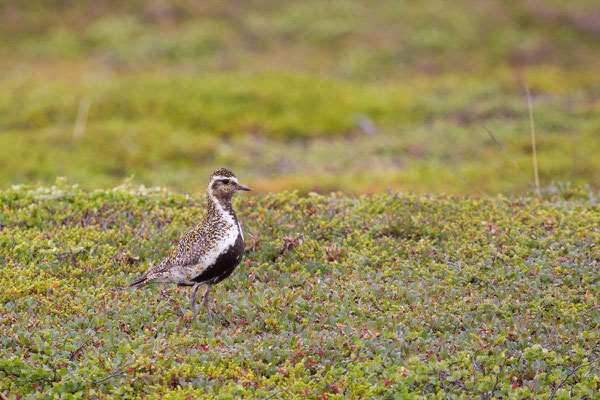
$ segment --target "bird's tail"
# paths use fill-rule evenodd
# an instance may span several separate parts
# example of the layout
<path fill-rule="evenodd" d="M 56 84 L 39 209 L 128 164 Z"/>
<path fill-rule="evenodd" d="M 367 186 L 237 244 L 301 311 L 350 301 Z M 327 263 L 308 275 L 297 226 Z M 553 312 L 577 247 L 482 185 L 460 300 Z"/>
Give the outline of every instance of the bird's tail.
<path fill-rule="evenodd" d="M 165 268 L 165 259 L 159 264 L 151 267 L 142 275 L 129 284 L 129 287 L 139 287 L 144 286 L 151 283 L 160 281 L 161 272 L 163 272 Z"/>
<path fill-rule="evenodd" d="M 149 283 L 150 279 L 149 281 L 147 274 L 143 274 L 143 275 L 139 277 L 133 281 L 127 286 L 131 288 L 136 287 L 140 287 L 145 285 Z"/>

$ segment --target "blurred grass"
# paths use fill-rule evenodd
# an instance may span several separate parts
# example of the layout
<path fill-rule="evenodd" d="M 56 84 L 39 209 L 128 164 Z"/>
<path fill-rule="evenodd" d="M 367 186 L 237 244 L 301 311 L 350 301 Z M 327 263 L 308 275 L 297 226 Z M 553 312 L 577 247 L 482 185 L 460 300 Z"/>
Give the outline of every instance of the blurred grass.
<path fill-rule="evenodd" d="M 525 193 L 532 183 L 528 119 L 524 94 L 525 81 L 533 90 L 542 186 L 558 180 L 599 185 L 600 78 L 597 73 L 600 61 L 600 8 L 595 1 L 512 2 L 497 0 L 411 2 L 381 1 L 376 8 L 358 0 L 339 2 L 194 2 L 181 0 L 174 3 L 126 1 L 73 2 L 3 1 L 0 11 L 0 66 L 5 73 L 0 79 L 0 186 L 21 182 L 51 182 L 60 174 L 89 188 L 111 186 L 132 175 L 137 182 L 193 192 L 203 190 L 205 176 L 217 166 L 229 165 L 260 192 L 288 189 L 324 191 L 341 189 L 365 194 L 389 188 L 417 192 L 440 191 L 455 193 Z M 74 138 L 74 124 L 82 98 L 91 102 L 82 138 Z M 488 128 L 504 147 L 496 145 L 484 128 Z"/>

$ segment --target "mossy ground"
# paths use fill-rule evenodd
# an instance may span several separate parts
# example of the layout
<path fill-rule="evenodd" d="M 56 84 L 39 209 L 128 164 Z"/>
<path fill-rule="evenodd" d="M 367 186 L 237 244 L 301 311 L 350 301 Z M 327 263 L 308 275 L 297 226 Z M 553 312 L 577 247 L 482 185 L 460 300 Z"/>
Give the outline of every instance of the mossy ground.
<path fill-rule="evenodd" d="M 188 300 L 189 289 L 156 286 L 132 291 L 124 286 L 165 253 L 172 242 L 201 217 L 204 198 L 174 194 L 161 190 L 123 186 L 109 190 L 85 191 L 59 182 L 54 186 L 19 186 L 0 192 L 1 325 L 0 391 L 15 396 L 64 399 L 84 397 L 219 398 L 513 398 L 596 398 L 600 387 L 598 286 L 599 272 L 600 215 L 596 193 L 568 188 L 545 193 L 540 197 L 479 199 L 460 197 L 389 194 L 363 197 L 281 194 L 264 197 L 239 197 L 236 202 L 248 242 L 248 252 L 236 272 L 213 291 L 213 304 L 218 313 L 213 327 L 201 316 L 201 326 L 194 326 Z"/>
<path fill-rule="evenodd" d="M 600 150 L 600 9 L 597 1 L 432 0 L 332 1 L 80 1 L 6 0 L 0 3 L 0 330 L 0 392 L 11 398 L 125 398 L 418 398 L 596 398 L 600 388 L 598 278 Z M 173 241 L 201 217 L 206 176 L 221 165 L 229 167 L 260 196 L 237 200 L 250 248 L 237 272 L 214 291 L 217 325 L 192 326 L 186 290 L 168 287 L 129 291 L 122 287 L 164 254 Z M 553 189 L 530 197 L 533 179 L 529 119 L 525 96 L 527 85 L 532 91 L 541 186 Z M 57 175 L 81 184 L 81 188 L 56 182 Z M 139 184 L 169 188 L 140 190 Z M 345 194 L 309 195 L 340 190 Z"/>
<path fill-rule="evenodd" d="M 533 181 L 526 86 L 531 88 L 537 130 L 539 170 L 543 188 L 556 181 L 599 186 L 600 75 L 600 10 L 596 0 L 556 1 L 465 0 L 457 3 L 439 0 L 425 2 L 382 0 L 375 6 L 360 0 L 337 2 L 314 0 L 306 2 L 254 1 L 237 2 L 153 1 L 8 1 L 0 16 L 0 60 L 0 186 L 21 182 L 52 184 L 56 176 L 66 176 L 90 189 L 115 186 L 131 175 L 136 183 L 195 193 L 203 191 L 204 177 L 217 167 L 230 166 L 260 193 L 283 190 L 316 191 L 346 190 L 356 193 L 373 193 L 388 189 L 416 192 L 527 194 Z M 77 131 L 74 127 L 78 114 L 84 115 L 89 103 L 89 112 Z M 486 129 L 502 144 L 495 143 Z"/>

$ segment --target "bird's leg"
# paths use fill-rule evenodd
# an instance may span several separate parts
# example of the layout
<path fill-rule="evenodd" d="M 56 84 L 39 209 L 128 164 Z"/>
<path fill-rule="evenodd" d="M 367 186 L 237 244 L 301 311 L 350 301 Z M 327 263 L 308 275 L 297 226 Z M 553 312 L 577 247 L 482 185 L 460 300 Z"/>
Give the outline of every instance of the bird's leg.
<path fill-rule="evenodd" d="M 209 324 L 213 325 L 212 324 L 212 315 L 211 310 L 209 304 L 209 294 L 211 287 L 211 285 L 207 285 L 206 290 L 204 294 L 204 305 L 207 311 L 209 320 Z"/>
<path fill-rule="evenodd" d="M 191 305 L 194 316 L 194 320 L 197 325 L 198 323 L 197 315 L 196 302 L 196 295 L 198 290 L 201 285 L 201 283 L 196 283 L 193 287 L 193 289 L 191 297 Z"/>

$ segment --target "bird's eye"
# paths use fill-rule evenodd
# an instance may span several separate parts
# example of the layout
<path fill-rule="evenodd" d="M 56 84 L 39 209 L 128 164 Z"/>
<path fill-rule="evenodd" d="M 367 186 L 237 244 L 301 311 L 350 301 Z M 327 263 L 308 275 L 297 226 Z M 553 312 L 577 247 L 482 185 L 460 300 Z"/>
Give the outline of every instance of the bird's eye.
<path fill-rule="evenodd" d="M 224 179 L 223 178 L 222 183 L 227 184 L 229 184 L 230 180 L 228 179 Z"/>

